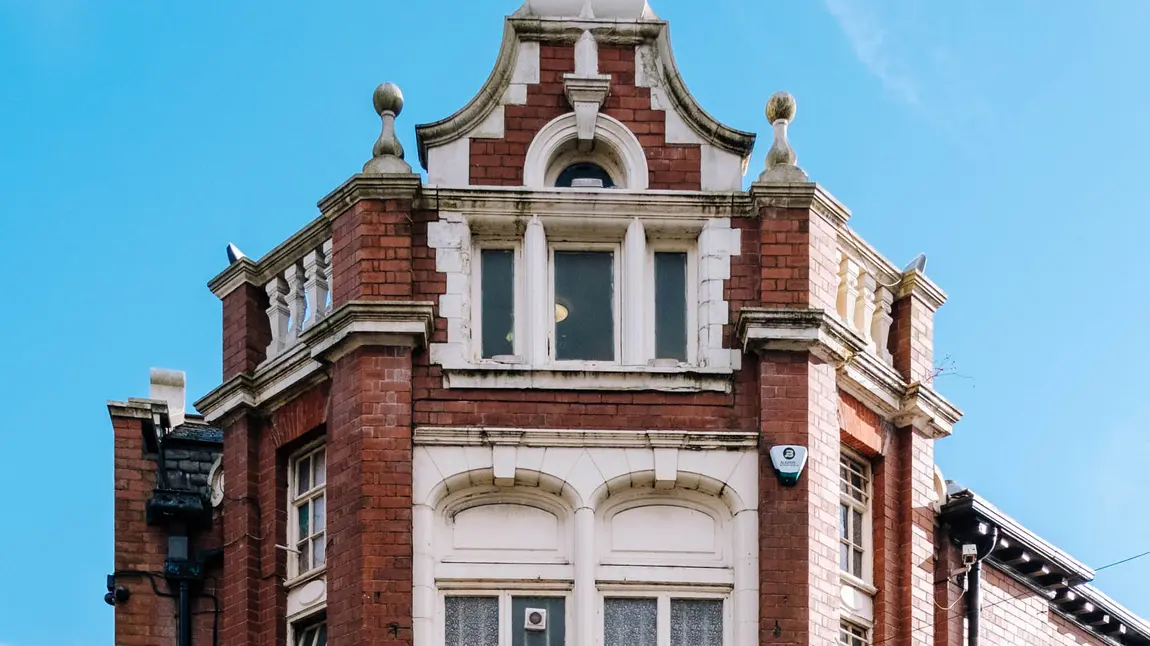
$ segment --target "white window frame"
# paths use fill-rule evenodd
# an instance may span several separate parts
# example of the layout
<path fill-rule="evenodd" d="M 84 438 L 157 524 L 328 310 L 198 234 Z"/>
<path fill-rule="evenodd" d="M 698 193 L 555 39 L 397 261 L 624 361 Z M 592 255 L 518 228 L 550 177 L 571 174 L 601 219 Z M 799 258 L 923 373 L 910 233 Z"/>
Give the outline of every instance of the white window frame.
<path fill-rule="evenodd" d="M 564 645 L 573 646 L 574 627 L 573 598 L 567 585 L 549 585 L 545 582 L 497 582 L 487 583 L 473 582 L 456 585 L 446 585 L 440 582 L 437 603 L 437 627 L 439 644 L 446 644 L 446 599 L 450 597 L 476 597 L 499 598 L 499 646 L 512 646 L 513 628 L 511 620 L 512 604 L 513 597 L 529 597 L 560 598 L 564 599 Z"/>
<path fill-rule="evenodd" d="M 548 242 L 548 299 L 549 307 L 548 358 L 553 366 L 583 366 L 593 368 L 597 366 L 614 366 L 623 364 L 623 350 L 624 322 L 622 314 L 623 246 L 620 242 L 603 241 L 605 242 Z M 557 323 L 555 319 L 556 287 L 557 274 L 555 260 L 556 251 L 563 252 L 612 252 L 612 306 L 614 354 L 614 360 L 610 361 L 576 359 L 564 360 L 557 359 Z"/>
<path fill-rule="evenodd" d="M 327 449 L 325 441 L 321 440 L 310 444 L 292 455 L 288 462 L 288 518 L 287 545 L 289 549 L 287 586 L 290 587 L 307 580 L 314 578 L 326 570 L 327 560 L 326 540 L 329 512 L 326 495 L 327 489 Z M 322 533 L 325 542 L 324 563 L 315 567 L 314 553 L 310 554 L 309 563 L 313 566 L 305 571 L 300 571 L 298 559 L 299 555 L 299 544 L 304 538 L 299 535 L 298 508 L 303 503 L 309 503 L 320 497 L 324 497 L 325 521 Z M 298 463 L 305 458 L 312 458 L 322 452 L 324 456 L 324 484 L 317 487 L 312 483 L 313 487 L 302 494 L 298 491 Z M 306 538 L 310 541 L 307 548 L 311 549 L 311 541 L 321 533 L 313 533 Z M 309 529 L 314 530 L 314 510 L 309 521 Z M 314 467 L 312 477 L 314 481 Z"/>
<path fill-rule="evenodd" d="M 873 578 L 873 538 L 872 534 L 873 512 L 873 463 L 845 446 L 841 448 L 839 485 L 840 499 L 840 516 L 842 505 L 862 513 L 862 545 L 857 545 L 839 535 L 840 555 L 841 560 L 841 546 L 845 544 L 852 548 L 850 566 L 853 562 L 853 550 L 857 548 L 862 551 L 862 572 L 857 574 L 848 569 L 843 571 L 840 564 L 840 573 L 848 582 L 857 581 L 868 587 Z M 844 484 L 852 488 L 851 484 L 842 478 L 841 471 L 847 461 L 861 467 L 865 488 L 863 492 L 865 502 L 859 501 L 853 496 L 843 491 Z"/>
<path fill-rule="evenodd" d="M 523 246 L 522 238 L 489 238 L 476 242 L 472 249 L 471 276 L 471 296 L 472 310 L 474 314 L 471 318 L 472 338 L 471 350 L 472 360 L 478 363 L 501 363 L 489 358 L 484 358 L 483 340 L 482 275 L 482 251 L 487 250 L 513 250 L 513 307 L 514 325 L 513 354 L 519 362 L 523 362 L 526 350 L 524 343 L 527 334 L 526 285 L 524 273 Z"/>
<path fill-rule="evenodd" d="M 842 641 L 843 635 L 849 635 L 849 639 L 845 646 L 871 646 L 871 628 L 860 623 L 847 619 L 840 619 L 839 639 L 835 642 L 841 646 L 845 643 Z M 855 640 L 862 640 L 860 644 Z"/>
<path fill-rule="evenodd" d="M 698 364 L 698 310 L 703 305 L 699 301 L 698 245 L 696 240 L 687 240 L 649 239 L 647 243 L 647 268 L 644 282 L 647 292 L 645 296 L 646 309 L 648 314 L 644 329 L 646 340 L 645 354 L 651 362 L 660 359 L 656 355 L 656 334 L 658 313 L 656 305 L 657 288 L 655 270 L 655 253 L 685 253 L 687 257 L 686 298 L 687 322 L 687 361 L 679 365 L 693 366 Z"/>
<path fill-rule="evenodd" d="M 288 623 L 288 633 L 286 643 L 290 646 L 296 646 L 297 636 L 300 626 L 306 625 L 310 626 L 319 623 L 327 624 L 326 607 L 324 607 L 297 618 L 290 619 Z M 324 615 L 322 620 L 318 619 L 320 615 Z"/>
<path fill-rule="evenodd" d="M 656 646 L 670 646 L 671 632 L 671 600 L 717 600 L 723 602 L 723 646 L 732 646 L 734 642 L 733 630 L 734 626 L 733 610 L 730 589 L 726 587 L 677 585 L 671 584 L 663 585 L 641 586 L 614 584 L 598 584 L 598 591 L 596 613 L 596 646 L 605 646 L 605 600 L 613 598 L 655 599 L 657 603 L 657 635 Z"/>

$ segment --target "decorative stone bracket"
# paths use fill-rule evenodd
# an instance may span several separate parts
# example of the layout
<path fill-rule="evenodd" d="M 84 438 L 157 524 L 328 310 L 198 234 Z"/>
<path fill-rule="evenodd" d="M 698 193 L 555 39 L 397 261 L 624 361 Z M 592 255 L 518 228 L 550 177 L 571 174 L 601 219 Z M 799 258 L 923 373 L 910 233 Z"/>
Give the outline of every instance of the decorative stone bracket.
<path fill-rule="evenodd" d="M 836 365 L 842 388 L 897 425 L 914 427 L 923 436 L 933 439 L 948 436 L 963 414 L 928 385 L 921 383 L 907 384 L 890 366 L 868 351 L 870 344 L 845 325 L 833 314 L 820 309 L 767 308 L 747 308 L 740 312 L 736 332 L 744 347 L 760 351 L 795 351 L 810 352 L 821 359 Z"/>
<path fill-rule="evenodd" d="M 576 114 L 578 145 L 581 151 L 591 150 L 593 143 L 599 112 L 610 93 L 611 76 L 598 73 L 598 49 L 596 39 L 590 31 L 584 31 L 576 45 L 576 72 L 564 76 L 565 93 Z"/>

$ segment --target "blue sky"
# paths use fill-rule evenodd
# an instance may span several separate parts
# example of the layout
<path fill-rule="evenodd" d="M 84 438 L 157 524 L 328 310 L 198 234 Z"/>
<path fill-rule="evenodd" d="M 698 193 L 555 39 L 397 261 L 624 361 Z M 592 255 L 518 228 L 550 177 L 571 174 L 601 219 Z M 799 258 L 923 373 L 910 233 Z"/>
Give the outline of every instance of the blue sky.
<path fill-rule="evenodd" d="M 445 117 L 469 100 L 489 74 L 501 38 L 502 16 L 517 8 L 517 0 L 305 3 L 90 0 L 0 0 L 0 262 L 5 294 L 0 334 L 9 343 L 0 372 L 1 437 L 8 522 L 0 541 L 0 646 L 100 646 L 112 644 L 112 610 L 103 603 L 103 576 L 112 569 L 112 435 L 104 401 L 146 395 L 149 366 L 185 369 L 192 400 L 216 386 L 220 372 L 220 307 L 204 283 L 225 266 L 224 246 L 231 240 L 257 258 L 316 216 L 315 201 L 361 167 L 379 130 L 369 94 L 384 79 L 400 84 L 408 101 L 398 126 L 411 160 L 415 158 L 413 125 Z M 1134 0 L 1100 2 L 832 0 L 801 2 L 654 0 L 654 9 L 671 22 L 680 70 L 702 104 L 723 122 L 762 134 L 749 177 L 757 176 L 770 139 L 762 108 L 772 92 L 784 88 L 798 97 L 799 111 L 791 133 L 802 167 L 854 210 L 853 226 L 899 265 L 926 250 L 930 274 L 952 297 L 937 317 L 937 348 L 958 374 L 941 378 L 937 386 L 966 412 L 966 418 L 936 452 L 945 474 L 974 488 L 1048 540 L 1095 567 L 1150 549 L 1148 414 L 1150 379 L 1139 354 L 1148 320 L 1147 267 L 1141 262 L 1150 205 L 1145 189 L 1150 141 L 1144 62 L 1150 59 L 1150 3 Z M 1149 558 L 1100 573 L 1097 585 L 1142 615 L 1150 615 Z"/>

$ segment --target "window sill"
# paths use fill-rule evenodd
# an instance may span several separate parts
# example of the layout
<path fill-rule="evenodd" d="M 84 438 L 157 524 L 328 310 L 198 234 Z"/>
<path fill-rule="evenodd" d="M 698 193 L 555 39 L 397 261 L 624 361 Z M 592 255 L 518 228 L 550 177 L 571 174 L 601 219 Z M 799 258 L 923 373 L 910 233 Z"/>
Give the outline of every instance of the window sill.
<path fill-rule="evenodd" d="M 597 390 L 682 392 L 731 392 L 733 370 L 726 368 L 705 368 L 689 366 L 668 367 L 573 364 L 539 367 L 491 362 L 443 369 L 445 387 L 463 389 Z"/>
<path fill-rule="evenodd" d="M 869 583 L 849 573 L 840 571 L 840 580 L 843 585 L 849 586 L 869 596 L 873 596 L 877 595 L 878 589 Z"/>
<path fill-rule="evenodd" d="M 299 587 L 317 579 L 324 577 L 326 574 L 326 564 L 324 566 L 289 579 L 284 580 L 284 587 L 288 589 Z"/>

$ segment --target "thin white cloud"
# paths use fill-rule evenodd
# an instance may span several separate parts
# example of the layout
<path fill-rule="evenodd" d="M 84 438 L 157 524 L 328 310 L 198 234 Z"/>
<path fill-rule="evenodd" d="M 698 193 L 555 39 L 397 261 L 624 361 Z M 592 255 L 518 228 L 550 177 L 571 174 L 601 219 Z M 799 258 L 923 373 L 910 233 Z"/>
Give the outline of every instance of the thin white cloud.
<path fill-rule="evenodd" d="M 823 0 L 824 5 L 837 22 L 844 33 L 856 56 L 872 75 L 879 79 L 885 88 L 903 102 L 911 106 L 919 106 L 921 102 L 920 91 L 912 79 L 905 73 L 898 69 L 896 60 L 889 50 L 886 32 L 879 17 L 865 4 L 859 0 Z"/>

